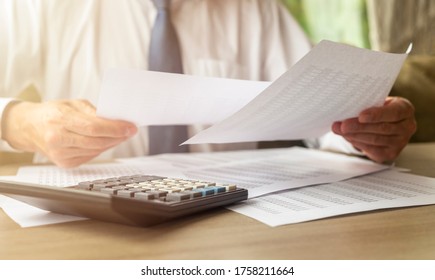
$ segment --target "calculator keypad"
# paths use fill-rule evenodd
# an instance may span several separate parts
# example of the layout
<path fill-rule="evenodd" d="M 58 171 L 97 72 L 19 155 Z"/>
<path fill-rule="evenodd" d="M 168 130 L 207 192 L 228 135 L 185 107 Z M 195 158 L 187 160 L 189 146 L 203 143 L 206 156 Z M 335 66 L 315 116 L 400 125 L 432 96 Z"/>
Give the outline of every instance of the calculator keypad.
<path fill-rule="evenodd" d="M 159 176 L 137 175 L 132 175 L 91 181 L 81 182 L 75 187 L 83 190 L 94 191 L 121 197 L 150 201 L 159 203 L 164 202 L 168 203 L 181 202 L 208 196 L 217 195 L 228 192 L 235 191 L 238 187 L 233 184 L 218 184 L 214 182 L 210 182 L 195 180 L 170 178 Z"/>

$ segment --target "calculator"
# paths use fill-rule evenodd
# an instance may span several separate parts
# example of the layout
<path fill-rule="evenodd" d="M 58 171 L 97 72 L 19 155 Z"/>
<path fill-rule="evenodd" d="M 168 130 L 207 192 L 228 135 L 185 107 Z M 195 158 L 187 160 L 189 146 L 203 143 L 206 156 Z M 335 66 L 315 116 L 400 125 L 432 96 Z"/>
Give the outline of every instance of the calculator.
<path fill-rule="evenodd" d="M 76 185 L 64 188 L 24 183 L 8 182 L 4 181 L 0 182 L 0 193 L 39 208 L 57 213 L 72 215 L 112 222 L 138 226 L 150 226 L 217 207 L 231 204 L 248 199 L 248 191 L 233 184 L 228 184 L 179 178 L 173 178 L 151 175 L 136 174 L 132 175 L 81 182 Z"/>

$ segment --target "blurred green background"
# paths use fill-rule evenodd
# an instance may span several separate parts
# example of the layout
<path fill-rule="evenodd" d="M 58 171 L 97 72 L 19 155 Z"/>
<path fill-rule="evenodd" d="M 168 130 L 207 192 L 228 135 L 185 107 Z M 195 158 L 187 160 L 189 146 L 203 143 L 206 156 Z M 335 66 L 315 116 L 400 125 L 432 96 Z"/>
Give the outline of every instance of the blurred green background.
<path fill-rule="evenodd" d="M 368 29 L 367 10 L 365 0 L 282 0 L 305 31 L 308 36 L 314 44 L 318 43 L 321 39 L 325 39 L 345 43 L 359 47 L 370 48 Z"/>

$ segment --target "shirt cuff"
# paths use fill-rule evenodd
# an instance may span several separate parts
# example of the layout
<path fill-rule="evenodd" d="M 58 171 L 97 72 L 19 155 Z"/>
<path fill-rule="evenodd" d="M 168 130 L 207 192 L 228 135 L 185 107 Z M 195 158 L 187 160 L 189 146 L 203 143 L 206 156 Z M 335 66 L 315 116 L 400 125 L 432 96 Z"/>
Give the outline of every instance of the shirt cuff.
<path fill-rule="evenodd" d="M 9 104 L 14 101 L 16 101 L 16 99 L 10 98 L 0 98 L 0 123 L 2 123 L 2 119 L 4 111 Z M 2 133 L 2 128 L 0 125 L 0 151 L 15 152 L 21 152 L 13 148 L 5 141 L 2 138 L 1 131 Z"/>
<path fill-rule="evenodd" d="M 357 150 L 353 145 L 342 137 L 332 132 L 329 132 L 319 138 L 315 139 L 311 139 L 305 140 L 306 145 L 311 148 L 318 148 L 316 149 L 326 150 L 361 156 L 364 155 L 361 151 Z"/>

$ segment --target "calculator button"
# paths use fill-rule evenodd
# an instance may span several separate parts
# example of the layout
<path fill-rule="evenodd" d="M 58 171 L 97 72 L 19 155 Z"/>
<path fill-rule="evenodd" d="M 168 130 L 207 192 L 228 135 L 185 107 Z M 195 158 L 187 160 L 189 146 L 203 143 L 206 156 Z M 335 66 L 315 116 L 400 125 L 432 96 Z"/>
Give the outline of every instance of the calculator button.
<path fill-rule="evenodd" d="M 214 194 L 215 192 L 214 188 L 206 187 L 204 188 L 195 189 L 194 191 L 201 193 L 202 196 L 206 196 Z"/>
<path fill-rule="evenodd" d="M 118 196 L 127 197 L 133 197 L 135 193 L 140 192 L 140 190 L 133 190 L 130 189 L 126 190 L 119 190 L 117 193 Z"/>
<path fill-rule="evenodd" d="M 136 192 L 138 193 L 134 193 L 134 197 L 138 199 L 145 200 L 151 200 L 157 197 L 156 196 L 154 193 L 146 192 Z"/>
<path fill-rule="evenodd" d="M 153 195 L 157 198 L 160 198 L 165 197 L 168 193 L 167 191 L 159 190 L 153 190 L 155 191 L 150 191 L 146 193 L 155 194 Z"/>
<path fill-rule="evenodd" d="M 197 198 L 198 197 L 202 197 L 202 193 L 197 191 L 186 191 L 183 193 L 185 193 L 189 194 L 191 199 Z"/>
<path fill-rule="evenodd" d="M 77 188 L 85 190 L 90 190 L 92 188 L 93 184 L 94 183 L 90 181 L 86 181 L 84 182 L 80 182 L 77 187 Z"/>
<path fill-rule="evenodd" d="M 115 193 L 118 191 L 112 188 L 103 188 L 99 190 L 101 191 L 99 192 L 113 195 L 117 194 Z"/>
<path fill-rule="evenodd" d="M 216 193 L 221 193 L 226 192 L 226 188 L 223 186 L 219 186 L 221 185 L 215 187 Z"/>
<path fill-rule="evenodd" d="M 174 193 L 169 193 L 166 197 L 166 201 L 178 201 L 187 200 L 191 198 L 191 195 L 188 193 L 181 192 L 178 192 Z"/>

